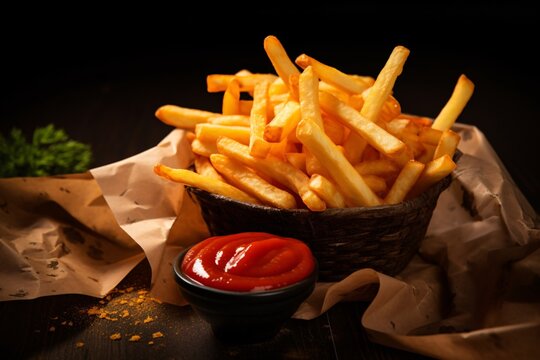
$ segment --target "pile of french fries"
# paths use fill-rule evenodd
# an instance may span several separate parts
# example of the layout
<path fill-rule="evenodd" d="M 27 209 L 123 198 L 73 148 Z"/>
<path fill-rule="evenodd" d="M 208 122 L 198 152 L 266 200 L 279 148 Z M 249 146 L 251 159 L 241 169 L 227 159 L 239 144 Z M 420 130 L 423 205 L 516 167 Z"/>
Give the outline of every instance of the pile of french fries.
<path fill-rule="evenodd" d="M 435 120 L 403 114 L 399 103 L 392 95 L 392 90 L 409 54 L 409 50 L 402 46 L 396 46 L 376 79 L 366 76 L 350 75 L 304 54 L 298 56 L 293 64 L 280 42 L 274 35 L 264 39 L 264 48 L 277 74 L 260 74 L 242 70 L 233 75 L 214 74 L 207 76 L 207 88 L 210 93 L 223 92 L 222 113 L 216 113 L 171 105 L 161 106 L 156 113 L 157 118 L 167 124 L 186 130 L 195 158 L 195 172 L 184 169 L 174 169 L 159 163 L 153 170 L 162 177 L 241 201 L 286 209 L 305 208 L 316 211 L 334 208 L 396 204 L 418 195 L 451 173 L 456 166 L 452 159 L 461 137 L 450 129 L 471 97 L 475 85 L 462 74 L 449 100 Z"/>

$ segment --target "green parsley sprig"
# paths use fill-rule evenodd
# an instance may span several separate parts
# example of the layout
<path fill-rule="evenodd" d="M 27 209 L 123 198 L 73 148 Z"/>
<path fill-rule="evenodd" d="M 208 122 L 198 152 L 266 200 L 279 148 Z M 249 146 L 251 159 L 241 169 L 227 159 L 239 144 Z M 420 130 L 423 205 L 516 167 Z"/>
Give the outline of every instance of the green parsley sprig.
<path fill-rule="evenodd" d="M 47 126 L 35 129 L 31 143 L 27 141 L 20 129 L 13 128 L 8 136 L 0 135 L 0 177 L 35 176 L 42 176 L 84 172 L 88 169 L 92 159 L 92 152 L 90 146 L 71 139 L 63 129 L 57 129 L 51 124 Z"/>

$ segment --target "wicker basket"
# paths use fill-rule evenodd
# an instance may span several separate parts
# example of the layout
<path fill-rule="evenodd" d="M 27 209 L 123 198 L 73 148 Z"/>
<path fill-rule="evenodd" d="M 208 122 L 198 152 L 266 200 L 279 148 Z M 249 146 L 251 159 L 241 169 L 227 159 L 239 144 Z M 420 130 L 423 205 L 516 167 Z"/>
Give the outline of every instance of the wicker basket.
<path fill-rule="evenodd" d="M 266 232 L 299 239 L 308 243 L 319 263 L 319 281 L 338 281 L 360 268 L 371 268 L 392 276 L 403 270 L 417 251 L 424 237 L 440 193 L 449 186 L 452 176 L 448 176 L 417 197 L 396 205 L 334 209 L 328 209 L 322 212 L 314 212 L 304 209 L 286 210 L 240 202 L 193 187 L 187 187 L 188 194 L 200 205 L 202 215 L 212 235 L 222 235 L 250 231 Z"/>

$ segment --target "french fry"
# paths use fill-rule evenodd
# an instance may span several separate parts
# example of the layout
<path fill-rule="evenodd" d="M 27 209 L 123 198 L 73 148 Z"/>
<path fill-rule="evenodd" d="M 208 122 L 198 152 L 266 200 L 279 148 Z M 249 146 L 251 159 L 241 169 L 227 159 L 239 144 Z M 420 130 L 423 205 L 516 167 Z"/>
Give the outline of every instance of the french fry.
<path fill-rule="evenodd" d="M 359 134 L 355 132 L 351 131 L 346 139 L 343 143 L 343 148 L 345 152 L 344 154 L 351 164 L 355 164 L 361 161 L 365 150 L 368 144 L 364 138 Z"/>
<path fill-rule="evenodd" d="M 255 197 L 264 203 L 278 208 L 287 209 L 291 209 L 296 207 L 296 201 L 293 195 L 272 185 L 252 171 L 240 163 L 225 156 L 220 154 L 213 154 L 210 158 L 212 165 L 226 178 L 228 182 L 247 193 Z"/>
<path fill-rule="evenodd" d="M 439 130 L 434 129 L 430 127 L 423 127 L 420 129 L 419 136 L 419 141 L 420 141 L 425 144 L 434 145 L 434 146 L 438 145 L 440 139 L 443 132 Z"/>
<path fill-rule="evenodd" d="M 419 136 L 413 133 L 408 132 L 404 132 L 401 137 L 401 139 L 407 146 L 412 152 L 413 156 L 413 158 L 416 158 L 422 154 L 425 150 L 425 148 L 419 139 Z"/>
<path fill-rule="evenodd" d="M 396 46 L 393 50 L 387 62 L 379 74 L 366 99 L 360 114 L 370 121 L 377 121 L 381 112 L 382 107 L 387 100 L 392 91 L 394 85 L 397 78 L 401 73 L 405 62 L 410 52 L 408 49 L 402 46 Z"/>
<path fill-rule="evenodd" d="M 225 91 L 223 96 L 222 107 L 222 115 L 235 115 L 240 113 L 240 103 L 239 105 L 240 97 L 240 88 L 239 81 L 234 77 L 229 83 Z"/>
<path fill-rule="evenodd" d="M 344 73 L 333 67 L 324 64 L 305 54 L 302 54 L 296 58 L 295 62 L 301 67 L 305 69 L 309 66 L 312 66 L 314 71 L 321 80 L 346 92 L 350 94 L 360 94 L 370 86 L 370 84 L 366 82 L 361 78 L 353 77 Z"/>
<path fill-rule="evenodd" d="M 448 175 L 455 169 L 456 165 L 450 157 L 449 155 L 445 155 L 433 160 L 426 164 L 425 168 L 422 174 L 410 192 L 409 198 L 417 196 L 436 183 L 441 180 Z"/>
<path fill-rule="evenodd" d="M 301 120 L 298 125 L 296 132 L 297 137 L 317 158 L 326 168 L 339 188 L 354 206 L 375 206 L 381 204 L 380 199 L 373 192 L 354 168 L 337 148 L 323 131 L 313 122 Z"/>
<path fill-rule="evenodd" d="M 186 131 L 186 138 L 190 144 L 191 144 L 196 137 L 194 132 L 190 131 Z"/>
<path fill-rule="evenodd" d="M 177 182 L 202 189 L 212 193 L 228 197 L 243 202 L 258 204 L 260 203 L 258 200 L 239 189 L 225 182 L 209 177 L 201 175 L 189 170 L 183 169 L 174 169 L 158 163 L 154 168 L 154 172 L 158 175 L 164 178 Z"/>
<path fill-rule="evenodd" d="M 342 145 L 345 140 L 347 134 L 346 129 L 343 125 L 329 116 L 323 116 L 324 131 L 336 145 Z"/>
<path fill-rule="evenodd" d="M 269 85 L 268 95 L 271 97 L 277 95 L 287 95 L 288 97 L 288 86 L 283 82 L 282 78 L 278 77 Z"/>
<path fill-rule="evenodd" d="M 328 171 L 323 166 L 317 158 L 304 146 L 302 150 L 306 155 L 306 173 L 310 176 L 314 174 L 319 174 L 325 177 L 330 178 L 332 178 L 331 177 Z"/>
<path fill-rule="evenodd" d="M 299 92 L 300 110 L 302 119 L 313 121 L 320 127 L 324 129 L 323 121 L 320 110 L 319 101 L 319 80 L 315 74 L 312 67 L 308 65 L 300 75 L 299 80 Z"/>
<path fill-rule="evenodd" d="M 208 157 L 202 156 L 198 156 L 196 155 L 194 159 L 194 164 L 196 172 L 201 175 L 216 179 L 222 181 L 226 180 L 219 174 L 211 163 Z"/>
<path fill-rule="evenodd" d="M 239 114 L 241 115 L 245 115 L 249 116 L 250 115 L 253 104 L 253 100 L 240 100 L 239 103 Z"/>
<path fill-rule="evenodd" d="M 290 75 L 288 85 L 289 83 L 289 98 L 296 101 L 299 101 L 299 79 L 300 75 L 295 73 Z"/>
<path fill-rule="evenodd" d="M 320 198 L 324 200 L 329 208 L 342 208 L 346 206 L 345 198 L 343 196 L 336 187 L 334 183 L 323 176 L 318 174 L 313 174 L 309 181 L 309 185 L 310 189 L 314 191 Z"/>
<path fill-rule="evenodd" d="M 207 76 L 207 91 L 211 93 L 217 92 L 221 92 L 226 90 L 230 82 L 234 79 L 238 81 L 239 85 L 239 90 L 242 92 L 250 92 L 254 91 L 255 84 L 263 81 L 272 82 L 277 78 L 275 74 L 250 74 L 242 75 L 244 74 L 236 75 L 212 74 Z"/>
<path fill-rule="evenodd" d="M 355 109 L 359 111 L 361 110 L 365 102 L 363 96 L 358 94 L 354 94 L 350 96 L 349 97 L 347 101 L 343 101 L 345 102 L 350 106 Z"/>
<path fill-rule="evenodd" d="M 208 123 L 218 125 L 237 126 L 241 126 L 250 127 L 250 121 L 249 116 L 243 115 L 217 115 L 219 116 L 212 117 L 207 120 Z"/>
<path fill-rule="evenodd" d="M 256 84 L 254 92 L 254 101 L 250 116 L 250 129 L 249 146 L 250 154 L 257 157 L 264 158 L 270 150 L 271 145 L 264 139 L 264 133 L 267 122 L 267 118 L 268 114 L 267 110 L 268 104 L 268 98 L 267 98 L 269 83 L 267 82 L 261 82 Z"/>
<path fill-rule="evenodd" d="M 423 144 L 425 151 L 419 157 L 414 160 L 416 160 L 422 163 L 426 164 L 433 160 L 436 147 L 435 145 L 427 144 L 428 143 L 423 143 Z"/>
<path fill-rule="evenodd" d="M 298 102 L 294 101 L 288 101 L 272 120 L 265 126 L 264 133 L 264 140 L 271 142 L 279 142 L 288 137 L 288 136 L 295 128 L 300 119 L 300 106 Z"/>
<path fill-rule="evenodd" d="M 400 169 L 395 163 L 387 159 L 376 159 L 378 160 L 364 161 L 354 166 L 355 170 L 360 174 L 364 176 L 367 175 L 375 175 L 384 177 L 390 175 L 398 173 Z"/>
<path fill-rule="evenodd" d="M 297 75 L 301 74 L 294 64 L 290 59 L 287 54 L 284 48 L 278 39 L 274 36 L 267 36 L 264 40 L 264 48 L 274 68 L 279 76 L 283 81 L 286 86 L 290 89 L 289 81 L 291 75 Z"/>
<path fill-rule="evenodd" d="M 323 81 L 319 81 L 319 90 L 322 91 L 327 92 L 333 95 L 342 101 L 347 103 L 350 101 L 350 97 L 353 96 L 346 92 L 338 88 Z M 355 97 L 359 97 L 362 99 L 362 103 L 363 105 L 363 100 L 360 95 L 356 94 L 354 94 Z"/>
<path fill-rule="evenodd" d="M 381 195 L 387 192 L 387 185 L 385 179 L 376 175 L 364 175 L 363 178 L 366 183 L 371 189 L 372 191 L 378 195 Z"/>
<path fill-rule="evenodd" d="M 207 122 L 208 118 L 219 115 L 219 114 L 201 110 L 193 109 L 171 105 L 160 106 L 154 115 L 165 124 L 184 129 L 193 130 L 197 124 Z"/>
<path fill-rule="evenodd" d="M 285 157 L 288 162 L 296 168 L 306 173 L 306 154 L 304 153 L 285 153 Z"/>
<path fill-rule="evenodd" d="M 425 167 L 425 164 L 413 160 L 406 164 L 402 169 L 393 184 L 385 198 L 384 201 L 387 204 L 396 204 L 402 202 L 406 197 L 409 192 L 417 181 Z"/>
<path fill-rule="evenodd" d="M 443 131 L 451 128 L 459 116 L 470 99 L 474 91 L 474 83 L 464 75 L 461 75 L 450 98 L 437 117 L 432 124 L 432 128 L 434 129 Z"/>
<path fill-rule="evenodd" d="M 397 118 L 385 123 L 385 127 L 388 132 L 397 137 L 400 138 L 404 132 L 408 131 L 407 129 L 411 121 L 408 119 Z"/>
<path fill-rule="evenodd" d="M 328 93 L 320 92 L 319 97 L 320 104 L 323 110 L 342 122 L 346 126 L 360 135 L 371 145 L 385 154 L 389 155 L 400 152 L 405 147 L 404 143 L 389 133 L 373 122 L 369 121 L 361 115 L 354 109 Z"/>
<path fill-rule="evenodd" d="M 451 130 L 445 130 L 441 136 L 437 146 L 434 153 L 433 159 L 436 159 L 444 155 L 448 155 L 452 158 L 454 154 L 461 139 L 459 135 Z"/>
<path fill-rule="evenodd" d="M 235 126 L 217 125 L 205 123 L 206 124 L 196 124 L 195 130 L 196 138 L 201 141 L 208 142 L 215 142 L 218 138 L 223 136 L 231 138 L 236 140 L 244 144 L 248 144 L 250 140 L 251 133 L 249 128 L 242 126 Z"/>
<path fill-rule="evenodd" d="M 196 138 L 192 141 L 191 145 L 191 149 L 194 154 L 200 155 L 205 157 L 209 157 L 210 155 L 218 152 L 217 149 L 215 140 L 207 141 L 202 141 Z"/>
<path fill-rule="evenodd" d="M 288 150 L 289 145 L 287 139 L 285 139 L 280 142 L 276 143 L 271 143 L 271 147 L 269 153 L 270 154 L 282 160 L 286 160 L 285 155 L 285 154 Z"/>
<path fill-rule="evenodd" d="M 220 153 L 238 161 L 249 167 L 274 179 L 299 195 L 306 206 L 313 211 L 322 211 L 327 208 L 325 202 L 316 195 L 309 187 L 309 179 L 306 174 L 290 164 L 271 155 L 263 159 L 250 156 L 248 147 L 240 143 L 228 138 L 220 138 L 216 144 Z"/>

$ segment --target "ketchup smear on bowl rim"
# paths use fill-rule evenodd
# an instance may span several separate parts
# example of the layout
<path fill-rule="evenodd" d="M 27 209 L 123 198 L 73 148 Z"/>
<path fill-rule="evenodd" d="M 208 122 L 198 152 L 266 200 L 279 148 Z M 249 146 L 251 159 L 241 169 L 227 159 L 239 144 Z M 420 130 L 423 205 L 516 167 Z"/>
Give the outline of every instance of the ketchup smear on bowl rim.
<path fill-rule="evenodd" d="M 312 253 L 308 246 L 300 240 L 259 232 L 245 232 L 231 235 L 211 237 L 193 246 L 186 254 L 182 263 L 182 271 L 192 279 L 206 286 L 222 290 L 243 292 L 272 290 L 291 285 L 308 277 L 314 269 L 315 263 Z"/>

